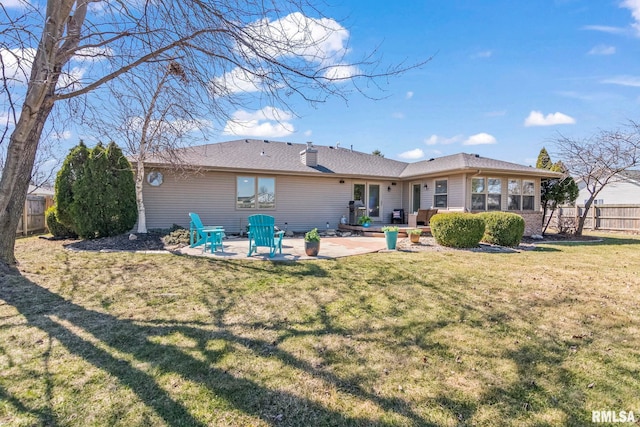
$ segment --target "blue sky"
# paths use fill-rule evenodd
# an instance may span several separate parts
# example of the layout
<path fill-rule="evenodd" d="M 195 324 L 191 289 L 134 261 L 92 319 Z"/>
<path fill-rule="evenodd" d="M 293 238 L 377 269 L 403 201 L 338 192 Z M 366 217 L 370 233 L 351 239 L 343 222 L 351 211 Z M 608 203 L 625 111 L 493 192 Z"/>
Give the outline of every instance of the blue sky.
<path fill-rule="evenodd" d="M 380 81 L 382 90 L 365 90 L 375 101 L 355 92 L 346 102 L 338 97 L 313 106 L 293 97 L 287 106 L 255 105 L 255 110 L 243 109 L 228 112 L 237 122 L 217 123 L 213 120 L 212 142 L 251 137 L 301 143 L 312 141 L 319 145 L 340 145 L 364 152 L 381 151 L 387 158 L 414 161 L 461 152 L 472 153 L 527 165 L 534 164 L 541 147 L 546 146 L 553 156 L 553 140 L 561 134 L 573 138 L 586 138 L 602 129 L 620 128 L 630 119 L 640 120 L 640 0 L 543 0 L 529 1 L 485 0 L 443 0 L 394 2 L 377 0 L 327 1 L 337 3 L 324 9 L 326 17 L 336 19 L 328 27 L 338 30 L 321 41 L 319 48 L 335 59 L 345 52 L 348 60 L 357 61 L 378 47 L 382 66 L 403 63 L 415 63 L 433 57 L 424 67 Z M 64 153 L 81 138 L 91 145 L 90 130 L 76 127 L 59 134 Z M 228 80 L 236 92 L 241 89 L 258 100 L 260 82 L 237 82 L 231 69 L 220 81 Z M 71 63 L 70 78 L 89 79 L 90 66 L 80 61 Z M 1 0 L 4 6 L 19 14 L 24 0 Z M 13 56 L 2 50 L 4 64 L 9 64 Z M 28 58 L 34 50 L 25 49 L 20 55 Z M 19 90 L 25 86 L 18 79 L 14 86 Z M 329 67 L 341 64 L 326 62 Z"/>
<path fill-rule="evenodd" d="M 395 2 L 371 0 L 347 2 L 328 11 L 328 15 L 339 20 L 350 33 L 350 57 L 354 59 L 379 45 L 385 63 L 410 62 L 434 56 L 428 65 L 384 82 L 381 100 L 373 101 L 355 93 L 348 101 L 334 99 L 313 108 L 303 103 L 291 105 L 300 117 L 287 121 L 292 134 L 276 138 L 268 132 L 252 136 L 297 142 L 312 141 L 316 144 L 350 146 L 367 153 L 379 148 L 387 158 L 411 161 L 461 152 L 469 152 L 523 164 L 533 164 L 542 145 L 552 150 L 552 141 L 559 135 L 584 139 L 599 130 L 621 127 L 630 119 L 638 119 L 640 110 L 640 0 L 541 0 L 532 2 L 456 0 Z M 233 135 L 219 135 L 219 141 L 233 139 Z"/>

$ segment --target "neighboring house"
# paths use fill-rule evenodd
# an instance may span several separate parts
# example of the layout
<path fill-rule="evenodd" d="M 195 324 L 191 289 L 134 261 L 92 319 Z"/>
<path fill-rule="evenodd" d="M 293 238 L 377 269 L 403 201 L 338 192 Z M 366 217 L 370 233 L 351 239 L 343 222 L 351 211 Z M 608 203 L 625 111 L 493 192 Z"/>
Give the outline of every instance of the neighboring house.
<path fill-rule="evenodd" d="M 349 217 L 349 201 L 360 201 L 365 207 L 365 211 L 377 224 L 389 223 L 394 209 L 412 212 L 433 207 L 443 211 L 470 211 L 501 210 L 522 214 L 527 224 L 526 235 L 540 233 L 541 218 L 540 201 L 540 178 L 558 175 L 549 171 L 463 153 L 412 163 L 398 161 L 339 147 L 248 139 L 184 148 L 180 154 L 186 168 L 178 172 L 160 159 L 149 158 L 145 164 L 146 176 L 143 191 L 148 228 L 165 228 L 174 224 L 189 226 L 188 212 L 197 212 L 206 224 L 223 226 L 230 233 L 245 232 L 248 215 L 263 213 L 274 216 L 279 227 L 294 231 L 306 231 L 312 228 L 337 228 L 343 216 Z"/>
<path fill-rule="evenodd" d="M 627 170 L 620 173 L 616 180 L 611 182 L 605 186 L 601 192 L 596 196 L 595 203 L 601 205 L 601 204 L 614 205 L 640 205 L 640 170 Z M 576 181 L 580 190 L 576 203 L 583 206 L 590 195 L 582 181 Z"/>

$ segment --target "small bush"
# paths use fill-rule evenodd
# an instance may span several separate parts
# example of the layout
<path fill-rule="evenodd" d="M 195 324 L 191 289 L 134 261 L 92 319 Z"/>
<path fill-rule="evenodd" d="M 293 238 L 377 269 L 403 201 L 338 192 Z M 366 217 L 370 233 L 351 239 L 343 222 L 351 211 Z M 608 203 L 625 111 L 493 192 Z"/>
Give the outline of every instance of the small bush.
<path fill-rule="evenodd" d="M 477 247 L 484 234 L 485 228 L 484 220 L 480 216 L 468 213 L 444 213 L 434 215 L 430 221 L 431 231 L 437 243 L 443 246 L 459 248 L 468 248 Z"/>
<path fill-rule="evenodd" d="M 55 206 L 51 206 L 45 213 L 46 217 L 46 223 L 50 233 L 57 238 L 73 238 L 77 237 L 75 233 L 70 228 L 59 222 L 57 210 Z"/>
<path fill-rule="evenodd" d="M 172 227 L 173 230 L 166 235 L 162 238 L 163 242 L 167 245 L 190 245 L 190 233 L 188 229 L 182 228 L 176 228 Z"/>
<path fill-rule="evenodd" d="M 319 242 L 321 238 L 316 227 L 310 231 L 306 233 L 305 234 L 304 240 L 307 242 Z"/>
<path fill-rule="evenodd" d="M 525 227 L 524 219 L 518 214 L 507 212 L 486 212 L 478 214 L 485 222 L 485 233 L 481 241 L 502 246 L 513 247 L 519 245 L 523 235 Z"/>

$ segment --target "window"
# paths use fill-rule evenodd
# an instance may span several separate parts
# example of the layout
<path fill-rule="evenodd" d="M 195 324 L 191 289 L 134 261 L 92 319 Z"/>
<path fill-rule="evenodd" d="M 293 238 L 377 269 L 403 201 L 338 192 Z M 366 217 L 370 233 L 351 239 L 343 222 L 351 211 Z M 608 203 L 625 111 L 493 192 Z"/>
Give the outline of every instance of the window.
<path fill-rule="evenodd" d="M 522 194 L 523 192 L 522 203 L 522 210 L 534 210 L 535 204 L 535 183 L 532 181 L 528 181 L 524 180 L 523 183 Z"/>
<path fill-rule="evenodd" d="M 472 178 L 472 190 L 471 209 L 476 211 L 481 210 L 501 210 L 501 195 L 502 189 L 501 179 L 495 178 Z"/>
<path fill-rule="evenodd" d="M 501 210 L 502 206 L 501 204 L 502 184 L 501 179 L 493 178 L 488 178 L 488 185 L 487 208 L 489 211 L 494 210 Z"/>
<path fill-rule="evenodd" d="M 236 209 L 275 209 L 275 178 L 267 177 L 261 177 L 237 176 L 237 190 Z"/>
<path fill-rule="evenodd" d="M 435 180 L 435 184 L 434 207 L 439 208 L 448 208 L 447 193 L 447 179 L 444 180 Z"/>
<path fill-rule="evenodd" d="M 508 210 L 535 210 L 535 182 L 527 180 L 509 179 L 508 186 Z"/>
<path fill-rule="evenodd" d="M 486 210 L 486 196 L 485 191 L 486 191 L 484 178 L 472 178 L 472 189 L 471 210 Z"/>

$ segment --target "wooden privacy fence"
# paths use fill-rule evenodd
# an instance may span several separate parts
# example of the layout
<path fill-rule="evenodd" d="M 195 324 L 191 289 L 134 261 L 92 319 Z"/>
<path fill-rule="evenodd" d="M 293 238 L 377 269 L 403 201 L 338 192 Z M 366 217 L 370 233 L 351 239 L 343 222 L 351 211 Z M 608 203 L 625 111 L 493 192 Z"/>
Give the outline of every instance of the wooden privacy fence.
<path fill-rule="evenodd" d="M 24 209 L 18 224 L 17 234 L 24 236 L 35 233 L 45 232 L 46 230 L 45 212 L 47 208 L 53 205 L 53 198 L 49 196 L 28 195 L 26 200 Z"/>
<path fill-rule="evenodd" d="M 585 230 L 596 230 L 634 232 L 640 232 L 640 205 L 592 205 L 589 210 L 584 227 Z M 555 210 L 554 217 L 551 221 L 549 227 L 554 228 L 560 231 L 574 231 L 577 224 L 577 219 L 584 213 L 584 205 L 579 205 L 574 207 L 562 207 Z"/>

